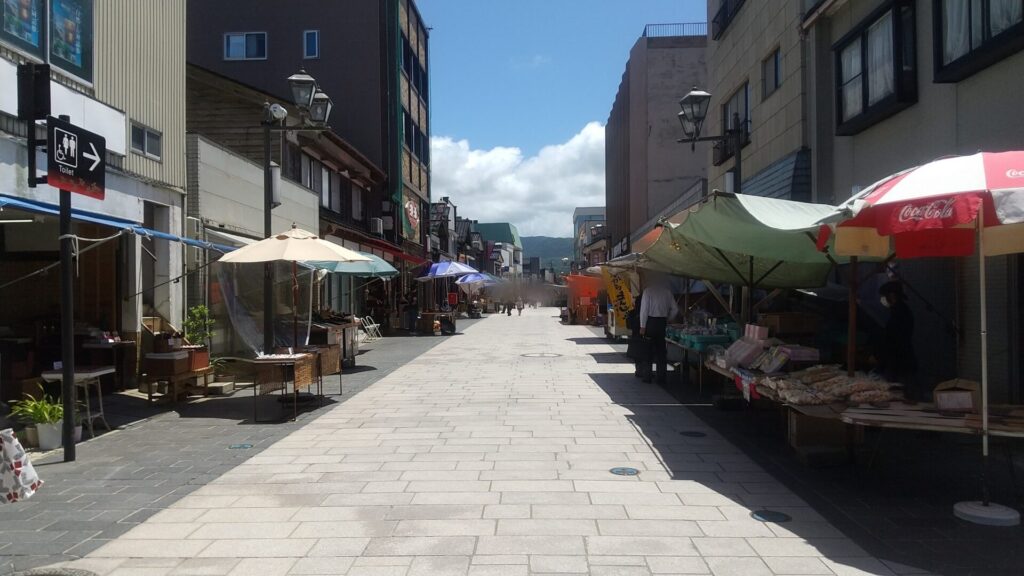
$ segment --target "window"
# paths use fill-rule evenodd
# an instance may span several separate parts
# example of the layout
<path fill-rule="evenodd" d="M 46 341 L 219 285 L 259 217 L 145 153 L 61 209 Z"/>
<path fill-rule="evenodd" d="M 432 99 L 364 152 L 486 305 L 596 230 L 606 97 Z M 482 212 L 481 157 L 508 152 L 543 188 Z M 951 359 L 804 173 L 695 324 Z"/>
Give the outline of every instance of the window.
<path fill-rule="evenodd" d="M 766 99 L 781 85 L 781 55 L 780 51 L 777 47 L 766 59 L 762 61 L 762 99 Z"/>
<path fill-rule="evenodd" d="M 342 175 L 333 171 L 330 176 L 330 201 L 329 208 L 333 211 L 339 213 L 342 211 L 342 188 L 341 190 Z"/>
<path fill-rule="evenodd" d="M 849 135 L 857 133 L 913 104 L 917 99 L 916 67 L 913 0 L 900 0 L 886 4 L 874 13 L 835 46 L 836 69 L 837 135 Z"/>
<path fill-rule="evenodd" d="M 352 217 L 354 220 L 361 221 L 363 220 L 363 215 L 362 188 L 358 185 L 352 185 L 351 192 Z"/>
<path fill-rule="evenodd" d="M 319 30 L 308 30 L 303 32 L 303 54 L 305 59 L 316 59 L 320 57 L 319 40 Z"/>
<path fill-rule="evenodd" d="M 955 82 L 967 77 L 1024 48 L 1024 0 L 934 0 L 935 82 Z"/>
<path fill-rule="evenodd" d="M 224 60 L 259 60 L 267 58 L 267 34 L 264 32 L 250 32 L 248 33 L 230 33 L 224 35 Z"/>
<path fill-rule="evenodd" d="M 162 154 L 162 134 L 159 132 L 133 122 L 131 124 L 131 147 L 132 151 L 140 155 L 146 156 L 152 159 L 159 160 Z"/>
<path fill-rule="evenodd" d="M 403 110 L 404 123 L 403 132 L 405 145 L 413 152 L 415 146 L 414 141 L 414 129 L 412 119 L 408 112 Z"/>
<path fill-rule="evenodd" d="M 750 117 L 749 98 L 749 84 L 745 83 L 732 94 L 721 107 L 723 134 L 741 127 L 746 133 L 743 141 L 744 145 L 749 142 L 749 121 Z M 713 161 L 715 165 L 720 165 L 733 155 L 735 146 L 732 139 L 716 143 Z M 740 121 L 737 126 L 737 119 Z"/>

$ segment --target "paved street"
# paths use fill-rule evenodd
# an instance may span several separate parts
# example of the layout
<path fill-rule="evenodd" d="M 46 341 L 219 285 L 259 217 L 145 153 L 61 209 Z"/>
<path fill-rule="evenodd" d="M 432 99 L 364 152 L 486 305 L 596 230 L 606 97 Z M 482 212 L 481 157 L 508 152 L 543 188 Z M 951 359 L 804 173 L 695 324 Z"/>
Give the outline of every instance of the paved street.
<path fill-rule="evenodd" d="M 0 506 L 0 575 L 82 557 L 257 454 L 330 407 L 300 414 L 297 422 L 252 423 L 252 392 L 242 389 L 231 396 L 172 405 L 147 405 L 145 399 L 128 395 L 108 395 L 105 400 L 107 416 L 115 431 L 78 445 L 78 461 L 64 464 L 60 451 L 33 461 L 48 484 L 30 500 L 14 506 Z M 391 337 L 364 347 L 355 367 L 344 370 L 344 394 L 338 396 L 338 376 L 326 377 L 325 388 L 330 403 L 344 402 L 443 340 L 431 337 Z M 284 413 L 290 405 L 279 405 L 274 398 L 260 399 L 261 419 Z M 232 444 L 251 445 L 248 449 L 228 449 Z M 470 326 L 474 321 L 462 321 L 459 326 Z"/>
<path fill-rule="evenodd" d="M 479 576 L 512 574 L 905 574 L 922 572 L 871 558 L 793 494 L 658 388 L 635 383 L 629 364 L 585 327 L 559 326 L 551 309 L 525 310 L 523 317 L 492 316 L 441 343 L 315 420 L 307 421 L 270 446 L 69 566 L 109 575 L 172 574 L 454 574 Z M 793 522 L 768 525 L 751 518 L 750 512 L 765 508 L 790 514 Z M 615 476 L 608 469 L 625 466 L 639 469 L 639 476 Z M 703 432 L 705 437 L 692 437 L 679 432 Z"/>

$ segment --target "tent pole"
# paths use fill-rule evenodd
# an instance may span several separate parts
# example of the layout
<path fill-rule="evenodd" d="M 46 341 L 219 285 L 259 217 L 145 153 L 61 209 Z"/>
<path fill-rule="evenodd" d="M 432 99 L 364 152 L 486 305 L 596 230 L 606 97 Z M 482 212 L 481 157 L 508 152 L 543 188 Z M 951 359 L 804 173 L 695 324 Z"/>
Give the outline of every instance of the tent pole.
<path fill-rule="evenodd" d="M 986 266 L 984 242 L 984 208 L 978 211 L 977 226 L 977 243 L 979 270 L 979 286 L 981 354 L 981 371 L 982 387 L 981 394 L 983 459 L 982 468 L 982 502 L 985 507 L 990 504 L 987 478 L 989 451 L 989 421 L 988 398 L 988 366 L 987 317 L 987 289 Z"/>
<path fill-rule="evenodd" d="M 292 308 L 293 312 L 293 350 L 297 350 L 299 347 L 298 334 L 297 315 L 298 295 L 299 289 L 297 277 L 297 262 L 293 261 L 293 267 L 292 271 L 293 277 L 293 288 L 292 292 L 293 300 L 293 304 Z"/>
<path fill-rule="evenodd" d="M 858 269 L 858 259 L 855 255 L 850 258 L 848 311 L 847 356 L 847 366 L 848 376 L 852 377 L 855 375 L 857 320 Z"/>

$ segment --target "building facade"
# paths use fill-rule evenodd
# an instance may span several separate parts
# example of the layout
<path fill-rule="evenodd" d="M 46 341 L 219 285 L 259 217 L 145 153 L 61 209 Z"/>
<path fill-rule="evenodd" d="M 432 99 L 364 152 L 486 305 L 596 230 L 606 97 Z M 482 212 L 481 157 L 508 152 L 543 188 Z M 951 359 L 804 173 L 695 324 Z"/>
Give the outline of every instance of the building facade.
<path fill-rule="evenodd" d="M 285 5 L 273 0 L 248 1 L 244 10 L 230 0 L 189 0 L 188 62 L 275 96 L 281 103 L 290 101 L 287 78 L 301 68 L 317 79 L 321 89 L 333 99 L 334 106 L 329 121 L 331 129 L 386 175 L 382 183 L 367 190 L 364 203 L 369 219 L 380 218 L 380 236 L 409 255 L 423 259 L 427 242 L 430 195 L 429 128 L 429 54 L 427 29 L 412 0 L 358 0 L 344 3 L 316 0 Z"/>
<path fill-rule="evenodd" d="M 53 327 L 59 325 L 59 275 L 28 276 L 58 261 L 57 190 L 47 185 L 27 187 L 27 126 L 18 120 L 17 65 L 24 63 L 49 63 L 51 70 L 50 91 L 52 115 L 68 115 L 71 122 L 106 138 L 106 193 L 102 199 L 72 194 L 73 233 L 84 238 L 107 239 L 101 242 L 80 242 L 81 250 L 75 286 L 75 320 L 93 331 L 118 332 L 124 339 L 137 339 L 145 317 L 159 317 L 179 326 L 184 316 L 184 294 L 175 280 L 182 276 L 185 251 L 182 242 L 185 200 L 185 0 L 73 0 L 61 2 L 34 0 L 20 3 L 26 10 L 3 10 L 0 31 L 0 202 L 6 218 L 23 214 L 22 223 L 0 225 L 0 324 L 32 341 L 34 373 L 59 359 L 60 347 L 54 345 Z M 37 169 L 46 170 L 46 155 L 37 152 Z"/>
<path fill-rule="evenodd" d="M 742 149 L 742 193 L 836 204 L 888 174 L 949 155 L 1019 149 L 1024 123 L 1015 96 L 1024 86 L 1024 4 L 1016 0 L 775 0 L 768 2 L 708 0 L 708 14 L 712 22 L 708 52 L 711 100 L 703 135 L 722 134 L 736 113 L 748 134 Z M 976 378 L 980 372 L 979 301 L 976 258 L 898 261 L 891 271 L 909 287 L 917 334 L 915 345 L 920 363 L 919 380 L 933 384 L 955 375 Z M 1019 382 L 1023 367 L 1020 289 L 1023 280 L 1019 255 L 987 259 L 990 340 L 1006 343 L 990 352 L 990 379 L 994 401 L 1019 401 L 1024 395 Z M 708 154 L 710 189 L 733 190 L 734 151 L 720 145 Z"/>
<path fill-rule="evenodd" d="M 573 212 L 573 263 L 580 263 L 584 261 L 584 247 L 590 244 L 594 238 L 594 226 L 604 226 L 606 222 L 606 213 L 604 207 L 576 207 Z"/>
<path fill-rule="evenodd" d="M 705 57 L 707 45 L 706 24 L 650 24 L 631 49 L 624 73 L 606 124 L 606 207 L 609 217 L 607 227 L 613 256 L 628 252 L 629 237 L 643 233 L 645 227 L 652 227 L 665 209 L 687 193 L 698 198 L 706 173 L 706 144 L 697 145 L 695 153 L 677 142 L 681 135 L 677 118 L 679 99 L 693 86 L 704 86 L 707 79 Z"/>

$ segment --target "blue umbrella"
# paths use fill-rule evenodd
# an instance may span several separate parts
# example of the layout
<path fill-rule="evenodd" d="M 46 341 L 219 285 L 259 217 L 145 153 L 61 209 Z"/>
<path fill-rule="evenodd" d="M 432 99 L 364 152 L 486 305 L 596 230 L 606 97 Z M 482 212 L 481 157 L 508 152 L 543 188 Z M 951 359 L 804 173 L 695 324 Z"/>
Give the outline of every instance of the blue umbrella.
<path fill-rule="evenodd" d="M 426 274 L 418 278 L 419 281 L 425 281 L 437 278 L 454 277 L 463 276 L 467 274 L 478 273 L 476 269 L 458 262 L 452 262 L 440 262 L 432 264 L 430 268 Z"/>
<path fill-rule="evenodd" d="M 498 284 L 499 280 L 491 275 L 484 273 L 470 273 L 459 278 L 454 282 L 459 285 L 474 284 L 479 284 L 482 286 L 492 286 Z"/>
<path fill-rule="evenodd" d="M 309 265 L 332 272 L 351 275 L 359 277 L 388 278 L 398 275 L 398 271 L 383 259 L 375 255 L 367 253 L 360 252 L 361 255 L 367 257 L 369 261 L 349 262 L 305 262 Z"/>

